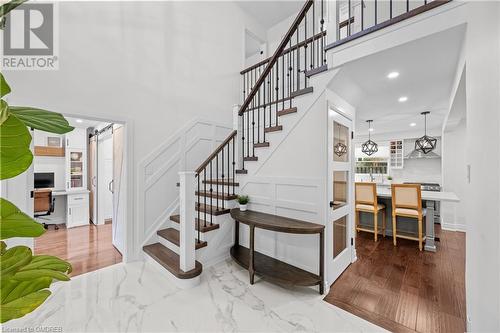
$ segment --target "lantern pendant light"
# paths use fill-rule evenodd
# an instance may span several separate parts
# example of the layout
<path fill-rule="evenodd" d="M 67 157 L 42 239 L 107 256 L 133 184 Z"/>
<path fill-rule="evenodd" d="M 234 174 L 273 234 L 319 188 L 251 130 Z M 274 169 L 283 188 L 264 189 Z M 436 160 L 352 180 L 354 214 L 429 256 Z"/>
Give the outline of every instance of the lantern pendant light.
<path fill-rule="evenodd" d="M 415 150 L 419 151 L 425 154 L 427 154 L 432 151 L 436 148 L 437 139 L 433 137 L 428 136 L 426 133 L 426 120 L 427 114 L 431 114 L 429 113 L 431 112 L 427 111 L 426 112 L 422 112 L 421 115 L 424 115 L 424 129 L 424 136 L 421 137 L 415 141 Z"/>
<path fill-rule="evenodd" d="M 342 157 L 347 151 L 347 146 L 344 144 L 340 142 L 340 131 L 341 129 L 340 124 L 336 123 L 338 126 L 338 137 L 337 142 L 338 142 L 334 147 L 334 152 L 337 156 Z"/>
<path fill-rule="evenodd" d="M 377 152 L 378 150 L 378 144 L 371 140 L 371 134 L 370 136 L 371 130 L 371 122 L 372 124 L 373 120 L 367 120 L 368 125 L 369 123 L 368 140 L 364 143 L 363 143 L 361 147 L 361 151 L 367 155 L 370 156 Z"/>

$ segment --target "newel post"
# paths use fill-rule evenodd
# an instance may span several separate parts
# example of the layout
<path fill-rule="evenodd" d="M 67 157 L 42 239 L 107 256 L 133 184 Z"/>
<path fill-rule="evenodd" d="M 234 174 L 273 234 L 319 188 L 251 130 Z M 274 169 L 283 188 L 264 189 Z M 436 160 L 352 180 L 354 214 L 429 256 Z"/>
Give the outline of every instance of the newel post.
<path fill-rule="evenodd" d="M 243 156 L 242 151 L 242 140 L 241 136 L 243 132 L 242 131 L 242 127 L 241 118 L 239 115 L 240 105 L 233 105 L 233 130 L 237 130 L 236 143 L 235 147 L 236 165 L 236 169 L 242 169 L 242 160 Z"/>
<path fill-rule="evenodd" d="M 179 172 L 180 182 L 180 242 L 179 247 L 180 265 L 180 269 L 185 272 L 189 271 L 195 268 L 195 180 L 196 172 L 192 171 L 186 171 L 184 172 Z"/>

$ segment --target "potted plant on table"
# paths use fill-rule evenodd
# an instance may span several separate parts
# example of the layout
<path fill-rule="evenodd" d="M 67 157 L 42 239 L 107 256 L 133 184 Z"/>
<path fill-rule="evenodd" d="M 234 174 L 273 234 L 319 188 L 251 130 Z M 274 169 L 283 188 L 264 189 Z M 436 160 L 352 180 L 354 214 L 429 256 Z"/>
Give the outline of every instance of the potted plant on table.
<path fill-rule="evenodd" d="M 393 184 L 392 183 L 393 177 L 389 175 L 388 177 L 387 175 L 387 180 L 389 185 Z"/>
<path fill-rule="evenodd" d="M 249 201 L 249 196 L 245 195 L 239 195 L 237 199 L 237 200 L 239 204 L 240 211 L 246 211 L 247 209 L 247 205 Z"/>

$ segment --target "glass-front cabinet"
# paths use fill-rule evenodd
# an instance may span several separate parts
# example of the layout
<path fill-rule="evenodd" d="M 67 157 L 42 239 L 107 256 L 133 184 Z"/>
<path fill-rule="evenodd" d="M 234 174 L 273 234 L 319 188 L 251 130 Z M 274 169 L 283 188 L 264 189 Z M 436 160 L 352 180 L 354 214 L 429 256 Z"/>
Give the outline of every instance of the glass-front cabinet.
<path fill-rule="evenodd" d="M 74 150 L 70 148 L 68 152 L 69 160 L 69 165 L 68 169 L 69 173 L 67 183 L 67 190 L 77 189 L 85 188 L 84 181 L 85 166 L 84 153 L 82 150 Z"/>

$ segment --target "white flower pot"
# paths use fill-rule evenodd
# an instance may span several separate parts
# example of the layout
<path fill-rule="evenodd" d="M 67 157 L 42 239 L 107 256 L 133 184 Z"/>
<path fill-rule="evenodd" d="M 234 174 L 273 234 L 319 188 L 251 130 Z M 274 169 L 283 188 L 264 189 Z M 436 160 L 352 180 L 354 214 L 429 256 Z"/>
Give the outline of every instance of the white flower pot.
<path fill-rule="evenodd" d="M 242 205 L 242 204 L 239 205 L 240 211 L 246 211 L 247 209 L 247 204 Z"/>

